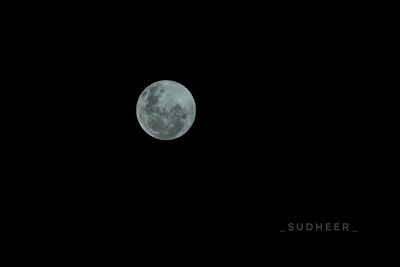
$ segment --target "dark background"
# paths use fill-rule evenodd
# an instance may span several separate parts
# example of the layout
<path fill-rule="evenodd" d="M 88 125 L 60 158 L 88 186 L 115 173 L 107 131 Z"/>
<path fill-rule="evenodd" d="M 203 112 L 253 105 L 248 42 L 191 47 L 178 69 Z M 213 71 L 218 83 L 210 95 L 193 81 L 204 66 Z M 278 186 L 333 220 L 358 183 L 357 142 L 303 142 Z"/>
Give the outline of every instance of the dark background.
<path fill-rule="evenodd" d="M 35 86 L 31 96 L 40 99 L 34 113 L 30 114 L 33 164 L 29 167 L 37 177 L 38 208 L 36 212 L 38 261 L 49 266 L 73 263 L 88 266 L 157 266 L 230 266 L 307 265 L 358 266 L 359 255 L 356 248 L 360 245 L 363 227 L 359 219 L 364 207 L 362 172 L 368 168 L 366 139 L 368 112 L 366 108 L 370 84 L 368 51 L 365 51 L 364 21 L 354 16 L 356 10 L 319 7 L 244 7 L 190 6 L 147 8 L 98 6 L 52 7 L 23 25 L 26 40 L 19 45 L 32 75 L 26 79 Z M 183 137 L 170 141 L 159 141 L 148 136 L 139 126 L 135 112 L 137 97 L 150 83 L 164 79 L 173 80 L 185 85 L 196 99 L 197 113 L 193 126 Z M 348 222 L 361 233 L 279 233 L 289 222 Z"/>

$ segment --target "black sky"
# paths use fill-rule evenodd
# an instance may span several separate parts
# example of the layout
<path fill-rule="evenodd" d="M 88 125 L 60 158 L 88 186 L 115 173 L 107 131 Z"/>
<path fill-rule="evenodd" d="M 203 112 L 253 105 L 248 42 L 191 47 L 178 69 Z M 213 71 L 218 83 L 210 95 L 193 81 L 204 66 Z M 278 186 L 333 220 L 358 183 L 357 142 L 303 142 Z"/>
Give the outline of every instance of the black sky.
<path fill-rule="evenodd" d="M 36 95 L 46 103 L 38 108 L 40 120 L 33 125 L 41 152 L 34 167 L 43 171 L 38 181 L 41 262 L 53 263 L 83 258 L 88 262 L 97 263 L 117 262 L 140 266 L 169 263 L 188 266 L 235 263 L 239 266 L 254 266 L 278 260 L 284 265 L 295 258 L 298 264 L 347 262 L 352 267 L 355 261 L 349 242 L 359 242 L 354 236 L 339 235 L 282 236 L 277 231 L 289 221 L 349 221 L 360 227 L 358 217 L 362 210 L 362 197 L 359 193 L 360 169 L 364 169 L 366 112 L 364 99 L 368 93 L 366 82 L 369 78 L 364 68 L 367 60 L 359 40 L 360 28 L 346 15 L 339 17 L 325 12 L 295 13 L 244 10 L 245 17 L 238 10 L 221 14 L 222 9 L 210 9 L 188 14 L 180 12 L 164 15 L 138 16 L 142 11 L 128 12 L 115 7 L 109 10 L 103 7 L 65 14 L 56 12 L 37 26 L 27 26 L 32 48 L 28 54 L 34 73 L 31 80 L 36 84 Z M 136 101 L 142 90 L 151 83 L 163 79 L 174 80 L 189 88 L 197 104 L 197 117 L 191 129 L 181 138 L 166 142 L 151 138 L 139 127 L 135 112 Z"/>

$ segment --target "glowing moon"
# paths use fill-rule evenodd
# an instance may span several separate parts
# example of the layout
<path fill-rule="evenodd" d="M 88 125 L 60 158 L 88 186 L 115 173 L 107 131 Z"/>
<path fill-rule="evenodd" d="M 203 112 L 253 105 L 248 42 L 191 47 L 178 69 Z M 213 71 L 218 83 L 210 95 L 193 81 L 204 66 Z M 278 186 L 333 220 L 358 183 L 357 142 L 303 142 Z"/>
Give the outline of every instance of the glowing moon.
<path fill-rule="evenodd" d="M 137 118 L 141 126 L 146 133 L 155 138 L 162 140 L 170 140 L 175 139 L 185 134 L 190 128 L 194 122 L 196 111 L 196 107 L 194 99 L 190 92 L 182 85 L 176 82 L 168 80 L 161 80 L 153 83 L 144 89 L 137 102 L 136 111 Z"/>

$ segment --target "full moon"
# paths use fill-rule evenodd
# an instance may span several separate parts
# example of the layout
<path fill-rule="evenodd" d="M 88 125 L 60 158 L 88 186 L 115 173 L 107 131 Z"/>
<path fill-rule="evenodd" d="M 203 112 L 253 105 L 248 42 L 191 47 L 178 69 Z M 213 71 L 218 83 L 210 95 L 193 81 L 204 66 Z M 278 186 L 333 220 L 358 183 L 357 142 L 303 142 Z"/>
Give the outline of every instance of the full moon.
<path fill-rule="evenodd" d="M 137 102 L 136 113 L 139 123 L 145 132 L 156 139 L 165 140 L 170 140 L 178 138 L 185 134 L 190 128 L 194 122 L 196 111 L 196 107 L 194 99 L 189 90 L 179 83 L 168 80 L 162 80 L 151 84 L 143 90 Z"/>

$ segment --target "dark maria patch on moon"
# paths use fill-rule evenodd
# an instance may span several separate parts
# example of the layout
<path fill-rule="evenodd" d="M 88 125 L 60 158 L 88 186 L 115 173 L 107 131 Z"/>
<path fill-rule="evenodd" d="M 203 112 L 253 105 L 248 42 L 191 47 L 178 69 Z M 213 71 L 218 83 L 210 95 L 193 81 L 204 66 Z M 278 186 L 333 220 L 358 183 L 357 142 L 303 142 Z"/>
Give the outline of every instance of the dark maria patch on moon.
<path fill-rule="evenodd" d="M 171 110 L 169 116 L 170 123 L 169 124 L 168 130 L 163 132 L 163 138 L 171 138 L 175 137 L 177 133 L 178 133 L 183 129 L 185 124 L 183 119 L 182 121 L 182 116 L 184 112 L 182 108 L 179 104 L 176 104 Z"/>
<path fill-rule="evenodd" d="M 155 111 L 155 106 L 159 101 L 159 96 L 156 96 L 153 91 L 152 93 L 151 90 L 147 98 L 146 104 L 144 108 L 145 113 L 149 115 Z"/>
<path fill-rule="evenodd" d="M 177 104 L 167 112 L 167 111 L 158 112 L 160 111 L 158 110 L 153 113 L 153 117 L 148 120 L 148 125 L 152 131 L 158 132 L 158 137 L 165 138 L 165 139 L 174 138 L 184 127 L 185 123 L 185 119 L 187 116 L 181 106 Z M 167 118 L 167 122 L 165 123 L 162 118 Z"/>
<path fill-rule="evenodd" d="M 154 85 L 150 86 L 148 90 L 149 90 L 150 94 L 154 94 L 158 89 L 158 85 Z"/>
<path fill-rule="evenodd" d="M 154 117 L 149 119 L 148 124 L 151 130 L 158 132 L 160 132 L 164 130 L 166 128 L 163 122 L 161 117 L 158 115 Z"/>

